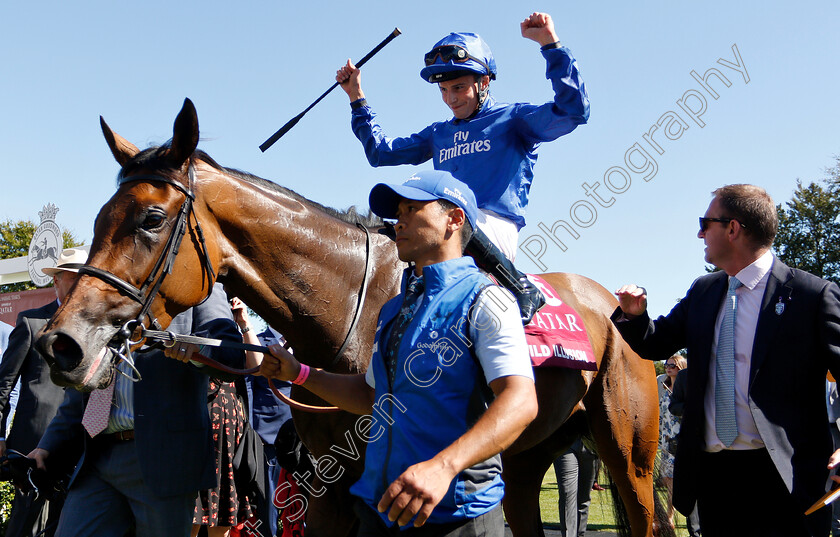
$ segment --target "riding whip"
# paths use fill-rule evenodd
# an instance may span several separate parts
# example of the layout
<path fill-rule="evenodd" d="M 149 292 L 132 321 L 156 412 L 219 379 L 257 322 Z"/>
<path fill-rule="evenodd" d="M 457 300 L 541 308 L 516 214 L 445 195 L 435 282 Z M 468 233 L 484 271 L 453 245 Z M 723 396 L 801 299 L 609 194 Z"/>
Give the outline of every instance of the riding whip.
<path fill-rule="evenodd" d="M 273 145 L 276 141 L 297 124 L 302 117 L 328 94 L 340 84 L 336 82 L 303 111 L 289 121 L 259 146 L 260 150 L 264 152 Z M 356 67 L 360 68 L 371 58 L 396 37 L 401 34 L 400 28 L 395 28 L 388 36 L 360 60 L 356 63 Z"/>

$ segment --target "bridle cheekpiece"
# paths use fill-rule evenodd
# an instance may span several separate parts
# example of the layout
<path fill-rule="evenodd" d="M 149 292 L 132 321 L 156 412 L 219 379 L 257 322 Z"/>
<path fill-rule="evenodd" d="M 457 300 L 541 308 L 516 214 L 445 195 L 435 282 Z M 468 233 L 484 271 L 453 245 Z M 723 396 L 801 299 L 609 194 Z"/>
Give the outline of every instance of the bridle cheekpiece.
<path fill-rule="evenodd" d="M 144 321 L 148 315 L 150 327 L 161 330 L 160 324 L 151 312 L 151 307 L 166 276 L 171 273 L 174 261 L 178 254 L 181 243 L 189 226 L 190 215 L 195 222 L 194 227 L 200 244 L 204 267 L 211 283 L 208 287 L 208 297 L 212 290 L 212 283 L 216 276 L 209 254 L 203 232 L 194 211 L 193 203 L 195 199 L 194 189 L 195 179 L 195 169 L 191 162 L 188 168 L 188 178 L 189 182 L 187 187 L 171 178 L 160 175 L 142 175 L 118 176 L 118 187 L 130 183 L 140 181 L 166 183 L 186 196 L 179 210 L 175 224 L 162 253 L 142 285 L 138 288 L 110 272 L 88 264 L 77 265 L 80 274 L 90 275 L 104 281 L 141 305 L 141 309 L 137 316 L 123 325 L 116 336 L 122 340 L 121 348 L 115 353 L 134 371 L 135 378 L 127 377 L 134 381 L 140 380 L 140 375 L 133 362 L 130 348 L 144 341 L 142 336 L 136 341 L 130 339 L 136 328 L 145 328 Z"/>

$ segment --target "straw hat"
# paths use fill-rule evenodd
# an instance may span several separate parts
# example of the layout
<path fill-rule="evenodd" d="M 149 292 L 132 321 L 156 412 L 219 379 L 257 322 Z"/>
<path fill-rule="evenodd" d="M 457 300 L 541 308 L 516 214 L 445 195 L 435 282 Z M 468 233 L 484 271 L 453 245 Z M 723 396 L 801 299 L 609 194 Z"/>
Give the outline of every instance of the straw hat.
<path fill-rule="evenodd" d="M 42 272 L 48 275 L 52 276 L 61 271 L 74 272 L 78 272 L 80 266 L 85 264 L 87 260 L 88 254 L 85 250 L 77 248 L 69 248 L 62 251 L 57 261 L 57 266 L 42 269 Z"/>

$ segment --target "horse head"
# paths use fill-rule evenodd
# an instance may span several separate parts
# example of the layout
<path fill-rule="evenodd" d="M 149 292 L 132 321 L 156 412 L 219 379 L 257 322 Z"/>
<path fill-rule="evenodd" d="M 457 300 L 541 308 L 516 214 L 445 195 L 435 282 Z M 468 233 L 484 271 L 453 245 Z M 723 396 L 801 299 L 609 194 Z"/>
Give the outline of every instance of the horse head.
<path fill-rule="evenodd" d="M 85 391 L 107 386 L 112 380 L 119 353 L 103 351 L 108 347 L 129 346 L 129 337 L 144 325 L 166 327 L 174 316 L 200 302 L 210 294 L 216 275 L 212 267 L 219 266 L 219 253 L 211 244 L 209 248 L 198 226 L 199 215 L 194 204 L 194 154 L 199 138 L 197 114 L 192 102 L 187 98 L 175 121 L 172 140 L 163 146 L 142 151 L 116 133 L 100 118 L 103 133 L 113 155 L 122 168 L 118 176 L 118 190 L 102 208 L 96 217 L 88 264 L 80 269 L 81 276 L 49 323 L 42 329 L 37 342 L 38 348 L 51 367 L 51 378 L 55 383 Z"/>

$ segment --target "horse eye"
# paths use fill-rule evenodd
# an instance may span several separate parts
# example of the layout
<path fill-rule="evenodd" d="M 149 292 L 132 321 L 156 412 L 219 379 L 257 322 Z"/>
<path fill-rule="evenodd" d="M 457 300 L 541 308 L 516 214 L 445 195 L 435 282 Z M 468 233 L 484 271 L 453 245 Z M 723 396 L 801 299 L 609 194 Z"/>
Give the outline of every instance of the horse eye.
<path fill-rule="evenodd" d="M 150 231 L 158 229 L 162 225 L 165 220 L 165 215 L 158 213 L 148 213 L 145 217 L 140 226 L 143 230 Z"/>

